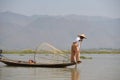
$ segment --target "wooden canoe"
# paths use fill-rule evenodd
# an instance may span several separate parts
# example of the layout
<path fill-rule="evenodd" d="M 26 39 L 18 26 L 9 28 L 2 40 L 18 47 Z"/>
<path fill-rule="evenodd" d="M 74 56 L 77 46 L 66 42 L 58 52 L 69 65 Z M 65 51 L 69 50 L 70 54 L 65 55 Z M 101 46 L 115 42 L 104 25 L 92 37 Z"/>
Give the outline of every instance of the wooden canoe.
<path fill-rule="evenodd" d="M 55 64 L 49 63 L 50 64 L 46 63 L 47 64 L 43 63 L 34 63 L 32 64 L 27 61 L 23 61 L 13 60 L 6 58 L 0 58 L 0 62 L 2 62 L 7 65 L 9 66 L 13 66 L 24 67 L 42 67 L 55 68 L 63 68 L 69 66 L 75 65 L 78 63 L 53 63 Z"/>

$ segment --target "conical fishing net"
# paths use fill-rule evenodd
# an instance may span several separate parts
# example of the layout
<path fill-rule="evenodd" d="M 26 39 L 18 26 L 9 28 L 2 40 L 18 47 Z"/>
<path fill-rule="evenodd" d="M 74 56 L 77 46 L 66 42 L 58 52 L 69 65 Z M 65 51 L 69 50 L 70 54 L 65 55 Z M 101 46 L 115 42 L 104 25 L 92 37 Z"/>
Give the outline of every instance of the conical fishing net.
<path fill-rule="evenodd" d="M 35 59 L 35 61 L 39 62 L 52 63 L 60 63 L 69 62 L 69 57 L 70 59 L 69 54 L 64 53 L 63 51 L 56 48 L 50 44 L 46 43 L 44 43 L 40 44 L 36 49 L 36 52 L 34 57 Z"/>

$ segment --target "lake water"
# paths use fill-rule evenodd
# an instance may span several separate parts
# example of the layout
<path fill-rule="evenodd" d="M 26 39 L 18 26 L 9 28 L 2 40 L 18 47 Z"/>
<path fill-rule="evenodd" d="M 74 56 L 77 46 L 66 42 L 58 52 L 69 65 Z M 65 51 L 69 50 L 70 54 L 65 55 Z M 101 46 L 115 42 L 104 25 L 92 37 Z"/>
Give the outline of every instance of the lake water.
<path fill-rule="evenodd" d="M 92 57 L 92 59 L 82 59 L 82 63 L 76 66 L 78 67 L 76 69 L 75 66 L 71 66 L 66 68 L 44 68 L 24 67 L 9 67 L 4 64 L 0 62 L 0 80 L 120 80 L 120 54 L 82 54 L 82 56 L 85 56 Z M 23 56 L 15 54 L 6 54 L 5 56 L 13 59 L 17 59 L 21 58 L 22 59 L 27 60 L 29 56 L 26 57 L 26 55 Z"/>

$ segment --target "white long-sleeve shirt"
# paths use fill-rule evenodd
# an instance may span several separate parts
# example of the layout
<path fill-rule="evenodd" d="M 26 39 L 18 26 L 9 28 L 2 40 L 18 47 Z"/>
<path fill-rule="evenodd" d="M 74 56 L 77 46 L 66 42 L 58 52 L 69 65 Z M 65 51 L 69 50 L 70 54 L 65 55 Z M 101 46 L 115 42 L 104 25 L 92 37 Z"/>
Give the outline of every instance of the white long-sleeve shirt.
<path fill-rule="evenodd" d="M 80 37 L 77 37 L 74 42 L 77 42 L 79 45 L 79 49 L 80 47 Z"/>

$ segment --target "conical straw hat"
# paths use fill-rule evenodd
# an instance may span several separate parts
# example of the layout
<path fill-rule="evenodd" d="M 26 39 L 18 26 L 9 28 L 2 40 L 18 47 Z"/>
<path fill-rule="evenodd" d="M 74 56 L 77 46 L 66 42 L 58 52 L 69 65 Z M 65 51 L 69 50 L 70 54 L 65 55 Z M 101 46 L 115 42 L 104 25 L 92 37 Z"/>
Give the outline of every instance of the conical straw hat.
<path fill-rule="evenodd" d="M 85 37 L 83 38 L 87 39 L 85 34 L 81 34 L 77 36 L 81 37 Z"/>

